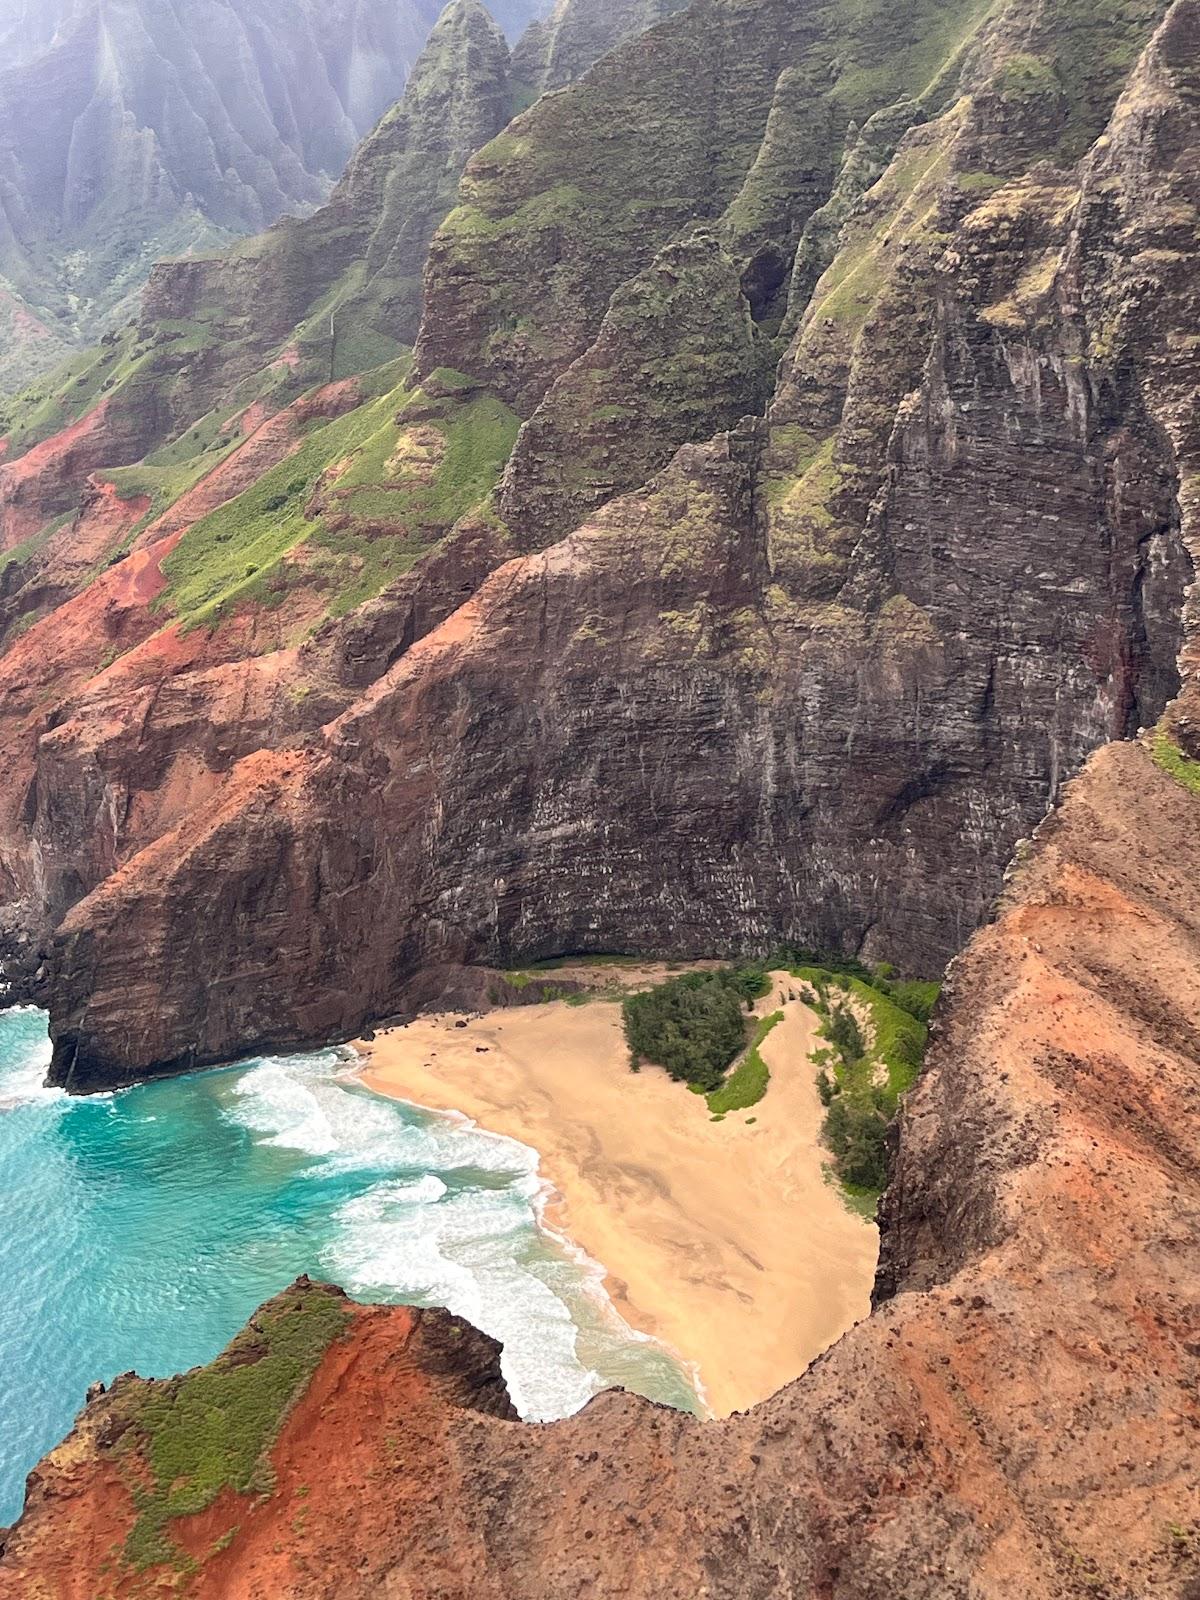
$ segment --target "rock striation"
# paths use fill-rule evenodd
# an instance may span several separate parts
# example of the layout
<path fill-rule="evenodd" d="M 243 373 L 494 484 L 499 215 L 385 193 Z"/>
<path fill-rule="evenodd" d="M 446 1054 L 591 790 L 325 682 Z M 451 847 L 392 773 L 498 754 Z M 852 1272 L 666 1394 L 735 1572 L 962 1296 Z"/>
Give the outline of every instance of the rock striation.
<path fill-rule="evenodd" d="M 529 104 L 543 93 L 565 87 L 580 78 L 586 70 L 624 40 L 639 35 L 668 16 L 682 9 L 687 0 L 608 0 L 600 5 L 582 0 L 558 0 L 549 14 L 532 21 L 515 46 L 513 63 L 519 99 Z"/>
<path fill-rule="evenodd" d="M 873 1314 L 770 1402 L 724 1423 L 702 1423 L 617 1392 L 598 1397 L 577 1418 L 537 1429 L 505 1421 L 477 1404 L 477 1348 L 447 1345 L 427 1313 L 362 1310 L 322 1361 L 271 1453 L 273 1485 L 253 1499 L 222 1497 L 207 1515 L 167 1523 L 168 1536 L 198 1559 L 190 1571 L 132 1570 L 118 1548 L 136 1513 L 110 1422 L 128 1388 L 91 1405 L 71 1439 L 33 1474 L 28 1505 L 0 1560 L 0 1595 L 45 1600 L 83 1594 L 101 1548 L 114 1596 L 161 1575 L 187 1595 L 557 1597 L 655 1594 L 755 1600 L 791 1593 L 845 1600 L 1005 1600 L 1012 1595 L 1190 1600 L 1200 1588 L 1200 1491 L 1196 1476 L 1200 1082 L 1200 927 L 1195 904 L 1199 799 L 1134 743 L 1106 746 L 1070 785 L 1006 887 L 996 919 L 951 967 L 925 1072 L 900 1116 L 891 1186 L 882 1205 L 883 1246 Z M 432 1335 L 449 1373 L 430 1375 Z"/>
<path fill-rule="evenodd" d="M 1185 220 L 1196 209 L 1191 6 L 1123 13 L 1085 6 L 1069 31 L 1038 10 L 954 17 L 957 55 L 914 97 L 931 56 L 911 34 L 883 62 L 867 28 L 842 55 L 832 101 L 866 112 L 814 174 L 811 155 L 780 135 L 803 107 L 795 85 L 830 48 L 813 19 L 778 18 L 764 0 L 744 48 L 757 111 L 715 85 L 720 149 L 746 151 L 712 190 L 689 117 L 703 51 L 732 48 L 735 18 L 718 4 L 670 19 L 600 62 L 574 89 L 545 97 L 474 157 L 428 259 L 425 320 L 387 447 L 408 473 L 441 479 L 476 408 L 523 423 L 510 460 L 435 515 L 426 554 L 360 616 L 333 616 L 298 656 L 269 651 L 236 680 L 304 682 L 310 713 L 250 717 L 221 760 L 176 717 L 162 736 L 205 777 L 161 805 L 162 768 L 138 771 L 127 753 L 152 736 L 113 740 L 83 783 L 59 759 L 63 737 L 39 737 L 36 783 L 8 859 L 23 923 L 57 930 L 43 948 L 58 1081 L 83 1090 L 271 1048 L 347 1036 L 401 1006 L 422 969 L 630 947 L 668 956 L 833 944 L 937 972 L 987 913 L 1009 859 L 1092 749 L 1156 723 L 1177 689 L 1193 554 L 1195 242 Z M 324 525 L 268 571 L 269 594 L 312 596 Z M 646 124 L 651 95 L 665 81 L 680 105 L 642 136 L 633 180 L 605 143 Z M 117 792 L 121 815 L 157 820 L 121 831 L 103 865 L 80 857 Z M 260 628 L 251 587 L 227 589 L 241 658 Z M 801 264 L 767 296 L 762 240 L 772 236 Z M 720 214 L 669 239 L 691 183 Z M 580 205 L 584 172 L 604 148 L 604 188 Z M 301 530 L 331 506 L 329 479 L 307 503 Z M 772 396 L 762 404 L 771 340 L 784 351 Z M 167 568 L 214 548 L 200 528 Z M 811 138 L 834 117 L 829 103 L 806 112 Z M 544 296 L 527 268 L 554 251 Z M 185 702 L 198 717 L 210 686 L 195 678 Z"/>

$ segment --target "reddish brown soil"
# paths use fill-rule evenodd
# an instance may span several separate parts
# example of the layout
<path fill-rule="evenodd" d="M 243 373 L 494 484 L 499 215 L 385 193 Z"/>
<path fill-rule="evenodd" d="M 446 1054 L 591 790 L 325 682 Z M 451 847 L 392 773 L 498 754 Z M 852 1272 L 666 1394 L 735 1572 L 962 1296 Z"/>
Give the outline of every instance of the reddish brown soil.
<path fill-rule="evenodd" d="M 1000 913 L 953 966 L 925 1073 L 903 1112 L 893 1184 L 885 1201 L 877 1308 L 796 1383 L 749 1414 L 710 1425 L 613 1393 L 554 1427 L 523 1427 L 463 1406 L 479 1368 L 452 1360 L 457 1391 L 405 1311 L 360 1312 L 347 1341 L 331 1350 L 273 1452 L 278 1487 L 264 1504 L 226 1499 L 177 1531 L 202 1564 L 191 1578 L 160 1590 L 220 1600 L 391 1600 L 645 1600 L 818 1600 L 1195 1600 L 1200 1593 L 1200 952 L 1200 802 L 1130 744 L 1102 750 L 1043 828 Z M 129 1515 L 96 1437 L 105 1402 L 45 1465 L 0 1569 L 1 1600 L 93 1600 L 87 1580 Z M 125 1574 L 112 1593 L 147 1595 Z"/>
<path fill-rule="evenodd" d="M 11 548 L 37 533 L 54 514 L 47 515 L 46 491 L 55 492 L 61 479 L 86 476 L 86 472 L 102 466 L 109 455 L 110 441 L 106 425 L 107 401 L 103 401 L 73 424 L 0 469 L 0 550 Z"/>
<path fill-rule="evenodd" d="M 98 840 L 90 870 L 102 874 L 125 851 L 135 849 L 216 792 L 232 757 L 254 741 L 256 729 L 296 720 L 286 689 L 297 667 L 289 639 L 319 613 L 319 597 L 302 593 L 294 606 L 241 611 L 218 629 L 182 629 L 156 603 L 166 584 L 161 566 L 190 526 L 252 484 L 299 446 L 307 421 L 337 415 L 356 402 L 357 384 L 351 379 L 330 386 L 261 421 L 243 445 L 140 534 L 124 560 L 94 576 L 94 571 L 149 509 L 145 499 L 122 500 L 102 474 L 93 478 L 80 513 L 47 547 L 33 583 L 53 599 L 56 608 L 10 643 L 0 662 L 0 758 L 8 777 L 0 797 L 0 840 L 11 841 L 21 833 L 19 819 L 42 760 L 77 769 L 65 786 L 82 799 L 85 814 L 98 767 L 124 821 L 120 839 Z M 31 882 L 42 867 L 0 843 L 0 881 Z M 43 469 L 89 432 L 80 424 L 41 447 Z M 184 716 L 200 708 L 215 753 L 199 749 Z M 12 468 L 33 485 L 32 452 Z M 54 842 L 42 840 L 39 849 L 53 870 Z M 178 741 L 179 761 L 163 755 Z"/>
<path fill-rule="evenodd" d="M 274 1486 L 269 1495 L 241 1495 L 227 1489 L 203 1513 L 172 1522 L 169 1536 L 196 1565 L 186 1583 L 172 1567 L 137 1573 L 124 1561 L 121 1545 L 137 1517 L 131 1490 L 146 1469 L 135 1454 L 112 1451 L 118 1434 L 109 1421 L 111 1400 L 98 1401 L 71 1439 L 45 1460 L 31 1482 L 29 1507 L 41 1506 L 59 1532 L 49 1541 L 16 1533 L 0 1573 L 2 1600 L 124 1600 L 182 1593 L 215 1600 L 321 1592 L 322 1574 L 339 1569 L 351 1550 L 386 1549 L 395 1523 L 433 1520 L 450 1471 L 449 1423 L 464 1404 L 503 1414 L 508 1405 L 497 1376 L 495 1344 L 443 1315 L 376 1307 L 355 1309 L 349 1334 L 333 1343 L 306 1392 L 286 1420 L 270 1455 Z"/>

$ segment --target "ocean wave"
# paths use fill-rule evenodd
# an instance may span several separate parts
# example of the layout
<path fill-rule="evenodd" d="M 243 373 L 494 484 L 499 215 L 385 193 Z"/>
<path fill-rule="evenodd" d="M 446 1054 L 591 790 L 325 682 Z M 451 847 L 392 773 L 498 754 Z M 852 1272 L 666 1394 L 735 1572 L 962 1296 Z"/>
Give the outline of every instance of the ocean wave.
<path fill-rule="evenodd" d="M 272 1146 L 292 1149 L 323 1161 L 318 1175 L 364 1169 L 407 1167 L 445 1172 L 477 1172 L 537 1185 L 538 1152 L 518 1141 L 485 1131 L 457 1113 L 437 1113 L 383 1099 L 360 1089 L 337 1052 L 326 1052 L 307 1056 L 267 1058 L 246 1068 L 235 1080 L 224 1114 Z"/>
<path fill-rule="evenodd" d="M 435 1202 L 428 1189 L 417 1199 L 418 1184 L 384 1183 L 341 1207 L 334 1217 L 337 1232 L 323 1253 L 322 1268 L 356 1297 L 443 1306 L 495 1337 L 503 1346 L 501 1364 L 514 1405 L 527 1421 L 551 1421 L 574 1413 L 605 1385 L 598 1373 L 577 1358 L 578 1330 L 570 1308 L 528 1264 L 541 1248 L 535 1215 L 520 1188 L 446 1190 Z"/>
<path fill-rule="evenodd" d="M 39 1103 L 49 1104 L 68 1099 L 64 1090 L 46 1087 L 44 1081 L 51 1060 L 52 1048 L 47 1029 L 48 1017 L 35 1007 L 21 1006 L 11 1008 L 2 1014 L 4 1030 L 0 1040 L 0 1113 Z"/>
<path fill-rule="evenodd" d="M 603 1386 L 599 1375 L 576 1357 L 577 1330 L 571 1309 L 532 1266 L 546 1251 L 548 1238 L 539 1231 L 545 1191 L 536 1150 L 518 1141 L 488 1132 L 461 1114 L 432 1112 L 369 1094 L 358 1087 L 341 1056 L 326 1051 L 307 1056 L 270 1058 L 251 1064 L 234 1080 L 223 1113 L 267 1145 L 289 1148 L 311 1158 L 311 1179 L 381 1174 L 363 1192 L 343 1202 L 331 1217 L 332 1235 L 321 1251 L 321 1269 L 357 1297 L 445 1306 L 496 1337 L 504 1345 L 503 1366 L 515 1404 L 529 1420 L 549 1420 L 572 1413 Z M 572 1252 L 570 1277 L 593 1277 L 598 1305 L 609 1303 L 601 1287 L 603 1272 L 592 1263 L 577 1268 Z"/>

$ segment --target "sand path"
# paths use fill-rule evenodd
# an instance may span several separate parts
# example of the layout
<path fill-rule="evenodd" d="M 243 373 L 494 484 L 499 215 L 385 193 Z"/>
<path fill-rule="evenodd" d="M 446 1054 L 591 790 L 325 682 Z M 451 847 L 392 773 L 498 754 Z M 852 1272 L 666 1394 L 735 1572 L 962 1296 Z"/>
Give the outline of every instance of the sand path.
<path fill-rule="evenodd" d="M 758 1011 L 785 1011 L 761 1049 L 772 1075 L 767 1095 L 756 1107 L 713 1123 L 704 1100 L 653 1068 L 630 1073 L 618 1004 L 598 1000 L 579 1007 L 560 1002 L 493 1012 L 462 1027 L 454 1016 L 426 1016 L 357 1046 L 369 1059 L 362 1078 L 372 1089 L 436 1109 L 453 1109 L 540 1152 L 543 1173 L 562 1197 L 551 1219 L 608 1270 L 608 1290 L 630 1324 L 662 1340 L 699 1369 L 709 1406 L 718 1417 L 747 1408 L 778 1390 L 867 1311 L 879 1240 L 874 1226 L 850 1212 L 824 1174 L 819 1132 L 823 1114 L 811 1061 L 817 1019 L 807 1007 L 786 997 L 797 985 L 783 973 Z"/>

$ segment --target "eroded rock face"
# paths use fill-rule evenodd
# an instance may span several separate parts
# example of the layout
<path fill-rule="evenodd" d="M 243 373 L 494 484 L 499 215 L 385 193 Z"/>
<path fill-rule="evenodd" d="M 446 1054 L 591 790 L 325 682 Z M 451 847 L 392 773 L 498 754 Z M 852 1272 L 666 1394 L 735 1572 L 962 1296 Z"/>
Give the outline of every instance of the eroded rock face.
<path fill-rule="evenodd" d="M 767 1600 L 785 1592 L 847 1600 L 1120 1596 L 1189 1600 L 1200 1581 L 1195 1330 L 1200 1312 L 1200 1059 L 1200 923 L 1193 886 L 1200 871 L 1200 800 L 1155 765 L 1139 744 L 1106 747 L 1070 786 L 1007 889 L 997 918 L 952 966 L 925 1072 L 902 1112 L 892 1184 L 882 1206 L 883 1248 L 873 1312 L 794 1384 L 749 1414 L 707 1425 L 618 1393 L 598 1397 L 575 1419 L 535 1429 L 495 1420 L 449 1381 L 430 1378 L 425 1345 L 395 1334 L 409 1311 L 360 1312 L 343 1345 L 332 1347 L 274 1452 L 275 1494 L 249 1507 L 225 1501 L 202 1528 L 209 1560 L 179 1582 L 184 1594 L 527 1597 L 661 1595 Z M 85 1593 L 95 1527 L 113 1544 L 133 1512 L 98 1430 L 112 1402 L 101 1399 L 68 1445 L 36 1473 L 30 1503 L 0 1563 L 0 1595 L 49 1600 Z M 291 1522 L 297 1480 L 312 1484 L 304 1518 Z M 389 1442 L 387 1467 L 367 1472 L 382 1436 Z M 188 1540 L 186 1520 L 167 1531 Z"/>
<path fill-rule="evenodd" d="M 578 79 L 590 66 L 626 38 L 634 37 L 683 7 L 683 0 L 584 0 L 558 0 L 547 16 L 532 22 L 518 42 L 513 59 L 514 73 L 523 99 L 530 102 L 543 93 L 564 87 Z"/>
<path fill-rule="evenodd" d="M 350 616 L 324 614 L 323 550 L 287 552 L 215 633 L 165 627 L 160 555 L 149 535 L 76 598 L 85 627 L 51 708 L 33 642 L 59 637 L 55 612 L 16 645 L 12 709 L 24 770 L 0 840 L 9 946 L 23 941 L 53 1011 L 57 1078 L 81 1089 L 276 1045 L 340 1037 L 405 1004 L 422 969 L 627 946 L 674 956 L 821 942 L 937 971 L 987 912 L 1015 842 L 1030 832 L 1091 748 L 1155 721 L 1175 690 L 1194 535 L 1195 239 L 1194 8 L 1180 0 L 1158 29 L 1150 0 L 1120 13 L 1085 5 L 1066 29 L 1040 8 L 1003 8 L 982 22 L 921 9 L 885 44 L 865 13 L 835 53 L 827 17 L 715 0 L 616 50 L 576 88 L 544 98 L 474 159 L 430 260 L 418 374 L 398 397 L 411 473 L 473 458 L 475 434 L 429 434 L 430 420 L 502 407 L 489 383 L 517 401 L 526 420 L 497 497 L 441 516 L 410 572 Z M 488 97 L 444 98 L 433 57 L 417 111 L 462 157 Z M 478 76 L 492 25 L 464 0 L 436 36 Z M 381 217 L 393 167 L 368 145 L 351 175 Z M 370 540 L 387 539 L 399 441 L 381 453 Z M 316 522 L 370 442 L 328 465 L 302 512 Z M 239 469 L 285 388 L 245 409 L 248 441 L 193 492 Z M 696 90 L 715 59 L 739 59 L 740 100 L 717 83 L 710 119 Z M 195 271 L 212 286 L 254 279 L 252 250 Z M 711 435 L 762 404 L 761 375 L 774 337 L 784 356 L 766 413 Z M 254 489 L 222 537 L 250 526 L 245 572 L 260 574 Z M 145 383 L 156 404 L 180 405 L 199 379 L 181 370 L 176 388 Z M 318 349 L 315 324 L 298 337 L 290 385 Z M 6 601 L 19 629 L 34 579 Z M 0 472 L 17 483 L 32 451 Z"/>
<path fill-rule="evenodd" d="M 409 648 L 364 697 L 304 748 L 261 754 L 231 773 L 218 799 L 102 883 L 64 922 L 51 952 L 55 1080 L 83 1088 L 272 1047 L 346 1035 L 399 1004 L 423 964 L 519 961 L 569 950 L 632 948 L 679 956 L 797 944 L 837 944 L 938 971 L 987 912 L 1016 840 L 1029 834 L 1091 748 L 1156 721 L 1177 686 L 1191 531 L 1184 523 L 1194 366 L 1172 355 L 1174 386 L 1148 384 L 1160 351 L 1178 352 L 1192 307 L 1192 274 L 1170 256 L 1151 296 L 1137 289 L 1149 267 L 1131 216 L 1150 230 L 1192 201 L 1194 136 L 1185 84 L 1165 44 L 1195 19 L 1177 6 L 1116 109 L 1108 134 L 1080 167 L 989 178 L 981 204 L 960 169 L 983 145 L 1008 161 L 990 100 L 918 126 L 898 146 L 894 187 L 884 182 L 845 248 L 871 268 L 869 293 L 843 301 L 846 265 L 833 261 L 796 333 L 769 416 L 682 452 L 646 489 L 613 500 L 561 543 L 498 569 L 463 608 Z M 513 536 L 537 545 L 541 513 L 516 510 Z M 575 367 L 549 394 L 548 415 L 579 380 Z M 519 444 L 506 493 L 516 499 L 523 457 Z M 1138 186 L 1097 175 L 1137 169 Z"/>

